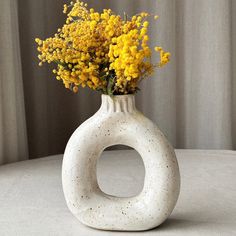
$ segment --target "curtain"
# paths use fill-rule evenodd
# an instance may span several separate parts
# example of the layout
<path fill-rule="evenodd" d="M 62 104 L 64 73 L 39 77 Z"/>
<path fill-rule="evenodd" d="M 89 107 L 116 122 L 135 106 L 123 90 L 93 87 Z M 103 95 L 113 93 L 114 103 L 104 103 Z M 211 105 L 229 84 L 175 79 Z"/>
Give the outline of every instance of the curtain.
<path fill-rule="evenodd" d="M 0 7 L 1 11 L 0 18 L 0 87 L 0 164 L 3 164 L 16 161 L 24 160 L 28 158 L 27 136 L 25 118 L 24 99 L 22 81 L 22 76 L 20 52 L 18 20 L 17 7 L 17 2 L 13 0 L 7 1 L 0 1 Z"/>
<path fill-rule="evenodd" d="M 125 12 L 130 15 L 143 11 L 147 11 L 160 16 L 158 22 L 150 28 L 151 40 L 151 46 L 159 44 L 172 53 L 171 63 L 161 70 L 157 71 L 152 77 L 143 82 L 141 90 L 136 98 L 138 108 L 157 124 L 173 145 L 177 148 L 206 149 L 236 149 L 236 113 L 235 108 L 236 76 L 236 46 L 236 2 L 232 0 L 118 0 L 114 1 L 104 0 L 87 0 L 89 5 L 99 10 L 103 8 L 111 8 L 117 13 L 121 14 Z M 36 46 L 34 42 L 35 36 L 44 39 L 52 35 L 63 24 L 65 17 L 62 13 L 63 0 L 3 0 L 0 4 L 3 13 L 0 17 L 0 42 L 2 46 L 0 53 L 1 90 L 0 113 L 0 126 L 3 131 L 0 135 L 0 160 L 7 161 L 20 160 L 27 157 L 27 149 L 30 159 L 63 152 L 67 141 L 73 131 L 99 108 L 100 102 L 100 94 L 82 88 L 76 96 L 66 89 L 56 80 L 51 72 L 51 66 L 38 67 Z"/>

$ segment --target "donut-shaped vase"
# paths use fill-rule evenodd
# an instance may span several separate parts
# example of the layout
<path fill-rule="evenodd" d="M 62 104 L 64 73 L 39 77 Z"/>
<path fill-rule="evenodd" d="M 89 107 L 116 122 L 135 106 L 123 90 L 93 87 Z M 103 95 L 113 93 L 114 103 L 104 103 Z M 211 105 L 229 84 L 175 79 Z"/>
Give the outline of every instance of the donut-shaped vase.
<path fill-rule="evenodd" d="M 98 112 L 80 126 L 72 135 L 66 147 L 63 160 L 62 177 L 63 190 L 67 204 L 70 210 L 79 221 L 88 226 L 99 229 L 106 230 L 129 231 L 141 231 L 155 228 L 165 221 L 174 209 L 179 195 L 180 187 L 180 177 L 178 165 L 174 150 L 165 137 L 155 124 L 136 109 L 134 95 L 128 95 L 111 97 L 106 95 L 102 95 L 102 105 Z M 137 196 L 124 198 L 117 197 L 108 195 L 101 191 L 97 181 L 96 168 L 98 159 L 106 148 L 117 144 L 121 144 L 129 146 L 135 149 L 141 155 L 145 169 L 145 173 L 144 186 L 142 190 Z"/>

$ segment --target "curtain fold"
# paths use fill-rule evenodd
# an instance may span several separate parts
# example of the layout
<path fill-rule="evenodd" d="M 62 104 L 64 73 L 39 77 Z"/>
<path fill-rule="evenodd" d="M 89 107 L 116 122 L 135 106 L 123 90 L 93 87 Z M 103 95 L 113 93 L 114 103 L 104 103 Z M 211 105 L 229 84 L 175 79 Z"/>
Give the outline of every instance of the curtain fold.
<path fill-rule="evenodd" d="M 232 94 L 232 118 L 231 122 L 232 126 L 232 136 L 233 148 L 236 149 L 236 13 L 236 1 L 234 1 L 232 0 L 231 11 L 231 29 L 232 27 L 231 36 L 231 44 L 232 50 L 231 57 L 232 79 L 231 85 L 232 89 L 231 88 Z"/>
<path fill-rule="evenodd" d="M 14 0 L 8 1 L 0 1 L 0 7 L 1 11 L 0 18 L 0 42 L 1 46 L 0 51 L 0 164 L 8 163 L 27 159 L 28 155 L 27 136 L 25 119 L 24 100 L 22 81 L 21 61 L 20 54 L 19 34 L 18 25 L 17 2 Z"/>
<path fill-rule="evenodd" d="M 236 94 L 236 2 L 232 0 L 123 0 L 116 1 L 104 0 L 87 0 L 90 6 L 100 10 L 104 8 L 112 8 L 114 12 L 121 14 L 125 12 L 130 15 L 143 11 L 147 11 L 160 16 L 159 20 L 150 30 L 151 39 L 150 46 L 161 45 L 172 53 L 171 63 L 141 84 L 141 91 L 137 96 L 137 107 L 156 123 L 176 148 L 211 149 L 236 149 Z M 56 80 L 51 72 L 51 66 L 38 67 L 37 54 L 34 38 L 46 38 L 52 35 L 63 23 L 66 17 L 62 14 L 64 0 L 18 0 L 18 6 L 15 1 L 0 1 L 0 5 L 3 13 L 0 17 L 0 42 L 2 46 L 0 53 L 0 129 L 0 163 L 27 158 L 27 149 L 31 158 L 39 157 L 63 152 L 67 141 L 73 131 L 99 108 L 100 102 L 100 95 L 82 88 L 77 96 L 64 89 L 62 84 Z M 26 129 L 27 123 L 28 143 L 27 148 Z M 20 41 L 18 37 L 18 25 L 20 34 Z M 19 53 L 21 48 L 21 59 Z M 23 85 L 21 75 L 23 75 Z"/>
<path fill-rule="evenodd" d="M 200 0 L 198 1 L 190 0 L 177 1 L 177 59 L 177 81 L 178 103 L 177 107 L 178 115 L 178 141 L 177 146 L 189 148 L 196 148 L 229 149 L 233 148 L 232 143 L 232 101 L 231 97 L 232 68 L 231 62 L 232 58 L 231 54 L 232 50 L 231 17 L 231 1 L 225 0 Z"/>

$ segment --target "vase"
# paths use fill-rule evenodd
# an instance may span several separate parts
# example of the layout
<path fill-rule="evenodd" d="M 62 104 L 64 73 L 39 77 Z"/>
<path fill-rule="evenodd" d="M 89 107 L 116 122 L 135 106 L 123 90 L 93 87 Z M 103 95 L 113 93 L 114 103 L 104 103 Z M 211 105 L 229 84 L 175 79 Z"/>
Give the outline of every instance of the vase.
<path fill-rule="evenodd" d="M 62 181 L 65 198 L 69 209 L 78 220 L 84 224 L 91 227 L 104 230 L 129 231 L 141 231 L 155 228 L 165 221 L 171 213 L 175 206 L 179 195 L 180 187 L 180 177 L 178 165 L 174 150 L 165 137 L 155 124 L 136 109 L 134 95 L 126 95 L 114 96 L 102 95 L 102 103 L 100 108 L 95 114 L 76 129 L 69 140 L 65 150 L 62 169 Z M 143 189 L 137 196 L 124 198 L 108 195 L 101 191 L 97 181 L 96 168 L 97 160 L 106 148 L 118 144 L 126 145 L 135 149 L 142 157 L 145 169 L 145 176 Z"/>

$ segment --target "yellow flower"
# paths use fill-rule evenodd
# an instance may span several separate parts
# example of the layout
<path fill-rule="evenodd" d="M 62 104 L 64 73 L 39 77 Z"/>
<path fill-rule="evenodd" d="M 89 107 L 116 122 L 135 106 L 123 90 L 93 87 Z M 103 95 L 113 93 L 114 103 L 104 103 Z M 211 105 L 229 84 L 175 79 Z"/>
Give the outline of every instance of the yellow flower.
<path fill-rule="evenodd" d="M 63 13 L 65 13 L 66 14 L 68 10 L 68 8 L 66 4 L 64 4 L 64 8 Z"/>
<path fill-rule="evenodd" d="M 143 24 L 143 26 L 147 28 L 149 26 L 149 22 L 147 21 L 146 20 Z"/>
<path fill-rule="evenodd" d="M 78 92 L 78 86 L 74 86 L 73 88 L 73 92 L 76 93 Z"/>
<path fill-rule="evenodd" d="M 87 10 L 87 5 L 80 0 L 76 0 L 67 5 L 65 3 L 63 12 L 67 15 L 66 24 L 58 30 L 54 36 L 46 39 L 47 40 L 35 39 L 39 53 L 40 67 L 45 62 L 49 63 L 54 62 L 57 66 L 53 71 L 57 80 L 62 80 L 65 87 L 76 93 L 78 92 L 78 87 L 88 87 L 106 94 L 128 94 L 137 92 L 139 82 L 153 73 L 154 68 L 163 66 L 170 61 L 170 53 L 166 52 L 160 47 L 155 47 L 155 49 L 160 55 L 160 61 L 154 64 L 151 61 L 152 52 L 148 44 L 149 39 L 148 34 L 148 29 L 149 23 L 146 19 L 150 14 L 143 12 L 129 19 L 122 19 L 122 17 L 113 13 L 110 9 L 104 9 L 102 13 L 97 12 L 92 8 Z"/>

